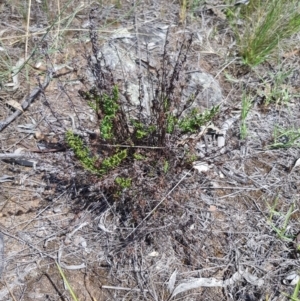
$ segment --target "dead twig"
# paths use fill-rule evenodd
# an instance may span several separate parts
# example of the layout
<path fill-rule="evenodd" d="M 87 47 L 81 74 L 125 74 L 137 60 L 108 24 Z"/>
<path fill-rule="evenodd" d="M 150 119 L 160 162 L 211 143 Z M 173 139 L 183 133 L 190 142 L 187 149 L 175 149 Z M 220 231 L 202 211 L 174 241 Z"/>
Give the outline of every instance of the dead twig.
<path fill-rule="evenodd" d="M 132 291 L 141 292 L 141 289 L 129 288 L 124 287 L 110 286 L 103 285 L 102 287 L 101 285 L 101 288 L 106 289 L 122 290 L 128 291 Z M 148 290 L 143 290 L 144 292 L 148 292 Z"/>
<path fill-rule="evenodd" d="M 29 107 L 33 100 L 37 98 L 41 92 L 45 90 L 49 84 L 53 76 L 52 72 L 48 72 L 46 75 L 44 82 L 40 87 L 34 89 L 26 99 L 22 102 L 21 106 L 24 112 L 28 107 Z M 9 116 L 6 120 L 0 121 L 0 132 L 4 129 L 19 116 L 23 113 L 22 111 L 17 109 L 14 113 Z"/>
<path fill-rule="evenodd" d="M 131 232 L 127 235 L 125 239 L 127 239 L 143 224 L 153 213 L 165 200 L 179 185 L 187 176 L 192 169 L 191 169 L 186 173 L 184 175 L 176 184 L 161 200 L 145 217 Z"/>

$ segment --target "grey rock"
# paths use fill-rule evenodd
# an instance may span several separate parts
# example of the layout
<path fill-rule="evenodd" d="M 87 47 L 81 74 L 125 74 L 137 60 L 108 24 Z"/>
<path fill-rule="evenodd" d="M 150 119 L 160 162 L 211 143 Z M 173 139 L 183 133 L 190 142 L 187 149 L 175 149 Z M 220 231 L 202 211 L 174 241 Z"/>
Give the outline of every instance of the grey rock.
<path fill-rule="evenodd" d="M 119 85 L 121 94 L 126 95 L 126 99 L 129 99 L 132 104 L 137 106 L 141 104 L 144 109 L 144 114 L 150 116 L 151 107 L 158 81 L 155 73 L 162 63 L 162 55 L 164 50 L 167 33 L 169 27 L 164 25 L 154 25 L 147 24 L 138 29 L 138 33 L 130 32 L 126 29 L 117 30 L 112 36 L 111 39 L 102 46 L 98 54 L 98 58 L 100 58 L 104 68 L 104 64 L 109 67 L 113 74 L 114 78 Z M 202 110 L 218 104 L 222 101 L 222 92 L 219 83 L 209 74 L 193 67 L 195 60 L 189 56 L 186 69 L 181 72 L 181 77 L 179 81 L 185 84 L 184 88 L 179 96 L 183 105 L 198 90 L 199 92 L 190 109 L 196 106 Z M 183 39 L 182 33 L 171 33 L 170 29 L 168 40 L 171 44 L 178 40 Z M 178 55 L 178 49 L 167 53 L 175 65 L 176 59 Z M 141 101 L 139 98 L 141 88 L 144 96 Z M 93 77 L 89 73 L 89 78 L 94 81 Z M 173 49 L 177 48 L 173 45 Z"/>

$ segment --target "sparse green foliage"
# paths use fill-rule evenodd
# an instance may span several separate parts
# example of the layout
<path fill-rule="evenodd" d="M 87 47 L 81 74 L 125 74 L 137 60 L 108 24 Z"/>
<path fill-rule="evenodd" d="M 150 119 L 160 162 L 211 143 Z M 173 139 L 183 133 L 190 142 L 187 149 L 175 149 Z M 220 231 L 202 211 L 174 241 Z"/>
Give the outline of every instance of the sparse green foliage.
<path fill-rule="evenodd" d="M 172 134 L 175 129 L 175 127 L 178 121 L 176 117 L 174 116 L 169 112 L 167 115 L 167 133 Z"/>
<path fill-rule="evenodd" d="M 66 140 L 69 146 L 74 152 L 76 156 L 79 160 L 85 169 L 86 169 L 92 172 L 97 172 L 97 169 L 95 169 L 95 163 L 97 159 L 96 158 L 91 156 L 89 149 L 85 146 L 81 138 L 77 136 L 73 133 L 73 132 L 69 131 L 66 134 Z"/>
<path fill-rule="evenodd" d="M 24 69 L 19 75 L 19 88 L 13 86 L 16 62 L 23 54 L 22 47 L 28 38 L 29 47 L 38 47 L 29 63 L 34 67 L 42 63 L 54 77 L 50 92 L 42 88 L 40 82 L 45 76 L 33 68 L 28 75 L 29 89 L 37 81 L 41 104 L 45 105 L 43 114 L 38 113 L 42 107 L 30 106 L 15 122 L 19 123 L 21 132 L 16 135 L 12 131 L 18 124 L 13 124 L 3 133 L 1 153 L 12 151 L 27 134 L 38 128 L 60 134 L 66 127 L 65 113 L 76 113 L 76 134 L 85 131 L 92 135 L 81 138 L 70 131 L 66 135 L 66 140 L 85 172 L 61 174 L 62 166 L 55 168 L 58 172 L 47 179 L 51 189 L 46 193 L 50 199 L 59 199 L 54 205 L 67 205 L 59 216 L 49 216 L 47 207 L 30 223 L 6 229 L 13 234 L 25 226 L 29 232 L 48 218 L 47 231 L 38 230 L 51 238 L 51 224 L 62 233 L 68 233 L 61 260 L 68 265 L 79 265 L 83 258 L 87 267 L 82 271 L 72 271 L 79 285 L 75 288 L 82 298 L 125 300 L 221 299 L 220 289 L 199 295 L 200 287 L 187 292 L 180 289 L 185 285 L 191 287 L 191 278 L 185 282 L 184 277 L 213 277 L 211 283 L 224 283 L 224 298 L 241 299 L 277 299 L 281 281 L 299 263 L 300 245 L 292 249 L 293 235 L 299 229 L 298 216 L 292 214 L 298 207 L 297 174 L 300 168 L 287 170 L 284 161 L 289 165 L 299 154 L 298 150 L 261 151 L 261 142 L 271 144 L 273 148 L 300 147 L 300 130 L 291 128 L 293 122 L 299 126 L 297 116 L 287 114 L 286 106 L 278 108 L 277 104 L 288 102 L 292 92 L 299 88 L 299 75 L 296 71 L 291 78 L 292 91 L 286 84 L 288 73 L 280 72 L 276 64 L 264 64 L 255 73 L 237 63 L 235 49 L 236 42 L 222 15 L 225 5 L 232 5 L 236 0 L 213 1 L 189 0 L 173 3 L 165 1 L 124 1 L 118 0 L 98 1 L 76 1 L 76 5 L 85 5 L 83 12 L 78 15 L 70 4 L 68 9 L 75 14 L 70 17 L 59 13 L 59 7 L 68 1 L 35 1 L 31 15 L 26 16 L 28 28 L 18 20 L 17 11 L 10 7 L 12 0 L 0 1 L 5 15 L 0 32 L 0 85 L 1 123 L 14 112 L 5 104 L 8 99 L 15 99 L 20 103 L 24 101 Z M 234 7 L 227 17 L 233 19 L 240 9 L 243 19 L 237 26 L 240 31 L 240 54 L 246 64 L 253 66 L 269 58 L 281 41 L 280 28 L 266 31 L 269 0 L 251 0 L 249 5 Z M 197 134 L 213 119 L 219 129 L 224 121 L 235 116 L 242 89 L 253 95 L 253 103 L 258 104 L 251 124 L 257 135 L 241 149 L 239 138 L 246 139 L 251 105 L 250 97 L 243 96 L 240 122 L 240 137 L 236 137 L 239 125 L 231 124 L 226 134 L 226 147 L 217 147 L 214 138 Z M 197 107 L 196 100 L 205 100 L 186 93 L 197 88 L 198 77 L 193 73 L 208 69 L 223 86 L 224 105 L 221 113 L 215 108 L 204 111 L 190 108 Z M 48 280 L 53 280 L 52 293 L 47 287 L 47 294 L 53 299 L 78 300 L 70 285 L 74 284 L 67 271 L 57 266 L 66 289 L 58 287 L 49 262 L 37 265 L 39 274 L 50 276 L 34 284 L 36 291 Z M 161 48 L 164 37 L 162 23 L 174 20 L 172 8 L 182 2 L 182 19 L 187 25 L 180 28 L 170 26 L 170 32 L 176 32 L 164 56 L 152 58 Z M 185 32 L 193 32 L 200 19 L 201 31 L 192 47 L 192 55 L 186 55 L 187 41 L 183 42 L 182 53 L 188 57 L 188 64 L 184 66 L 184 59 L 175 61 Z M 73 94 L 78 85 L 88 90 L 95 85 L 94 93 L 88 92 L 88 104 L 94 111 L 98 121 L 93 124 L 85 119 L 86 109 Z M 27 291 L 14 286 L 14 266 L 7 266 L 7 298 L 26 298 Z M 269 224 L 260 222 L 267 209 L 261 202 L 266 192 L 269 198 L 275 191 L 284 196 L 277 207 L 270 203 Z M 92 32 L 101 34 L 101 46 L 109 40 L 109 47 L 97 48 L 92 39 L 86 40 L 86 25 Z M 286 68 L 297 67 L 299 52 L 284 53 Z M 191 164 L 197 159 L 213 168 L 209 171 L 196 170 L 190 175 Z M 61 110 L 53 98 L 55 92 L 70 96 Z M 86 72 L 82 65 L 83 50 L 86 58 L 90 57 L 96 72 Z M 66 240 L 60 236 L 44 250 L 46 255 Z M 300 280 L 289 293 L 291 300 L 299 301 Z M 267 123 L 271 120 L 286 128 L 276 128 L 272 141 Z M 3 214 L 18 213 L 19 208 L 4 208 L 6 195 L 3 190 Z M 44 257 L 32 247 L 21 256 Z M 46 14 L 62 16 L 54 28 Z M 65 69 L 57 70 L 62 63 L 75 71 L 64 78 Z M 263 97 L 254 99 L 254 91 L 259 84 L 263 91 Z M 99 64 L 97 59 L 104 56 L 108 64 L 117 68 L 106 69 L 105 64 Z M 203 83 L 199 93 L 209 95 L 213 91 Z M 118 52 L 119 62 L 112 51 L 120 42 L 124 51 Z M 25 284 L 37 275 L 34 270 L 24 278 Z M 274 32 L 273 45 L 267 46 L 269 33 Z M 15 265 L 21 265 L 21 274 L 27 263 L 20 258 Z M 232 85 L 223 81 L 223 72 L 227 72 Z M 13 1 L 25 9 L 31 2 Z M 72 199 L 61 200 L 61 188 Z M 287 26 L 298 27 L 298 19 L 292 19 Z M 142 63 L 138 74 L 127 72 Z M 297 100 L 288 107 L 296 112 L 298 105 Z M 241 250 L 234 259 L 232 245 Z M 136 74 L 141 85 L 137 99 Z M 25 142 L 30 149 L 34 148 L 34 139 Z M 190 11 L 194 11 L 197 19 L 192 24 Z M 266 105 L 276 103 L 268 108 L 257 103 L 262 99 Z M 160 22 L 149 22 L 153 13 Z M 234 273 L 244 269 L 247 277 Z M 96 76 L 102 67 L 106 76 Z M 81 284 L 87 286 L 87 291 L 80 292 Z M 2 165 L 4 173 L 10 166 L 6 163 Z M 86 15 L 90 7 L 95 17 Z M 209 268 L 197 274 L 196 268 Z M 117 78 L 111 79 L 109 74 L 116 72 Z M 233 266 L 237 259 L 243 266 Z M 133 68 L 126 66 L 127 57 Z M 243 38 L 251 42 L 242 45 Z M 284 17 L 287 11 L 283 9 L 280 13 Z M 67 223 L 74 215 L 74 223 Z M 120 26 L 131 31 L 118 30 Z M 161 273 L 161 264 L 167 263 Z M 210 9 L 209 2 L 217 5 Z M 224 273 L 217 271 L 224 266 Z M 94 53 L 88 53 L 92 45 Z M 50 118 L 51 111 L 56 119 Z M 263 78 L 257 78 L 259 71 Z M 28 168 L 18 167 L 26 172 Z M 17 222 L 18 216 L 11 216 Z M 93 281 L 98 274 L 99 281 Z M 165 257 L 171 254 L 171 260 Z"/>
<path fill-rule="evenodd" d="M 195 10 L 199 8 L 199 6 L 204 4 L 206 2 L 203 0 L 192 0 L 190 1 L 189 2 L 189 6 L 190 10 L 194 13 Z"/>
<path fill-rule="evenodd" d="M 131 184 L 131 178 L 117 177 L 115 180 L 115 181 L 122 189 L 129 188 L 130 188 Z"/>
<path fill-rule="evenodd" d="M 49 5 L 48 1 L 44 0 L 42 2 L 42 8 L 44 12 L 49 13 Z"/>
<path fill-rule="evenodd" d="M 95 103 L 91 101 L 88 101 L 88 105 L 96 112 L 97 112 L 97 107 Z"/>
<path fill-rule="evenodd" d="M 146 157 L 140 154 L 135 152 L 133 155 L 134 159 L 138 160 L 141 161 L 139 160 L 144 160 Z"/>
<path fill-rule="evenodd" d="M 287 213 L 285 214 L 282 213 L 277 211 L 276 209 L 278 202 L 278 197 L 276 197 L 276 198 L 273 205 L 271 206 L 267 204 L 269 208 L 270 214 L 268 221 L 272 228 L 277 234 L 280 239 L 287 241 L 292 241 L 293 239 L 292 237 L 286 234 L 288 225 L 289 222 L 294 209 L 294 204 L 291 205 Z M 274 224 L 273 219 L 274 216 L 277 216 L 279 218 L 284 219 L 282 226 L 276 226 L 276 224 Z"/>
<path fill-rule="evenodd" d="M 270 145 L 270 148 L 276 149 L 277 148 L 282 148 L 299 147 L 300 145 L 300 129 L 295 129 L 293 128 L 289 129 L 285 129 L 276 127 L 274 131 L 274 143 Z"/>
<path fill-rule="evenodd" d="M 197 160 L 197 155 L 194 154 L 190 152 L 188 152 L 185 157 L 186 158 L 185 160 L 188 164 L 192 164 L 193 162 Z"/>
<path fill-rule="evenodd" d="M 244 21 L 242 31 L 237 35 L 240 52 L 245 64 L 252 66 L 255 66 L 263 62 L 269 58 L 283 41 L 289 38 L 300 30 L 300 3 L 296 0 L 268 0 L 264 1 L 260 0 L 252 0 L 248 6 L 245 6 L 241 12 L 240 16 Z"/>
<path fill-rule="evenodd" d="M 113 169 L 120 165 L 122 161 L 126 159 L 127 157 L 127 150 L 122 150 L 111 156 L 106 158 L 103 160 L 100 168 L 100 172 L 103 173 L 107 173 L 108 171 Z"/>
<path fill-rule="evenodd" d="M 118 100 L 118 90 L 117 86 L 114 86 L 113 89 L 112 95 L 110 96 L 106 94 L 103 94 L 102 98 L 100 98 L 99 105 L 100 107 L 103 111 L 104 116 L 102 120 L 100 122 L 100 130 L 101 136 L 105 139 L 112 139 L 114 135 L 113 130 L 113 120 L 114 120 L 119 109 Z"/>
<path fill-rule="evenodd" d="M 197 109 L 193 109 L 191 113 L 190 114 L 179 121 L 179 128 L 185 133 L 193 133 L 199 130 L 200 126 L 204 126 L 207 122 L 211 121 L 214 116 L 219 112 L 219 106 L 215 106 L 208 110 L 207 110 L 203 113 L 199 113 Z"/>
<path fill-rule="evenodd" d="M 61 276 L 62 277 L 66 287 L 67 287 L 71 295 L 73 300 L 76 301 L 78 301 L 78 299 L 67 279 L 63 271 L 58 263 L 56 262 L 57 267 Z"/>
<path fill-rule="evenodd" d="M 241 124 L 240 128 L 241 138 L 244 139 L 246 138 L 247 134 L 247 130 L 246 119 L 249 112 L 252 106 L 252 103 L 249 97 L 248 97 L 244 94 L 242 98 L 242 102 L 241 119 Z"/>
<path fill-rule="evenodd" d="M 293 96 L 297 96 L 289 92 L 289 87 L 286 83 L 287 79 L 291 75 L 292 71 L 293 70 L 290 70 L 286 72 L 284 71 L 279 71 L 275 74 L 270 73 L 269 75 L 270 79 L 268 80 L 263 80 L 262 78 L 263 86 L 263 90 L 258 90 L 258 92 L 264 99 L 265 104 L 268 105 L 271 103 L 277 103 L 275 104 L 284 103 L 282 104 L 288 103 Z"/>
<path fill-rule="evenodd" d="M 100 129 L 101 137 L 106 140 L 114 138 L 114 133 L 113 122 L 116 117 L 116 115 L 120 108 L 118 102 L 119 95 L 117 86 L 113 86 L 111 95 L 104 93 L 101 96 L 94 88 L 86 92 L 82 91 L 78 91 L 82 97 L 88 101 L 88 105 L 98 114 L 100 110 L 103 116 L 100 121 L 100 126 L 99 124 Z"/>
<path fill-rule="evenodd" d="M 148 126 L 140 122 L 133 120 L 131 120 L 131 124 L 132 124 L 134 128 L 135 136 L 138 139 L 142 139 L 146 137 L 150 134 L 154 132 L 156 128 L 156 126 L 154 125 L 148 125 Z"/>
<path fill-rule="evenodd" d="M 166 160 L 165 159 L 163 169 L 164 173 L 168 173 L 167 172 L 169 168 L 169 162 Z"/>
<path fill-rule="evenodd" d="M 107 175 L 125 161 L 130 164 L 134 163 L 134 168 L 127 168 L 130 178 L 119 176 L 115 177 L 115 182 L 121 189 L 132 187 L 132 179 L 136 176 L 131 174 L 137 170 L 152 178 L 157 177 L 157 173 L 161 174 L 161 169 L 166 175 L 174 164 L 170 160 L 172 153 L 175 158 L 177 150 L 174 146 L 182 134 L 191 134 L 199 131 L 200 127 L 211 121 L 219 111 L 219 105 L 202 112 L 195 108 L 191 110 L 193 103 L 200 92 L 200 87 L 184 103 L 180 98 L 185 97 L 181 87 L 185 83 L 179 84 L 178 80 L 187 58 L 187 54 L 192 43 L 192 36 L 185 40 L 180 47 L 174 66 L 170 63 L 164 65 L 157 73 L 157 80 L 154 88 L 155 94 L 151 104 L 151 110 L 146 110 L 142 101 L 142 93 L 140 97 L 141 105 L 137 107 L 129 102 L 123 105 L 119 99 L 119 91 L 112 78 L 107 75 L 109 70 L 102 70 L 106 66 L 104 61 L 101 61 L 102 56 L 97 55 L 97 39 L 94 31 L 90 31 L 90 36 L 93 45 L 92 49 L 97 61 L 90 64 L 91 72 L 96 78 L 92 90 L 78 92 L 86 100 L 97 116 L 100 129 L 100 139 L 92 144 L 94 150 L 99 142 L 100 152 L 104 157 L 94 157 L 88 147 L 84 145 L 83 141 L 70 132 L 67 135 L 67 143 L 73 149 L 76 156 L 82 164 L 84 168 L 100 176 Z M 167 46 L 166 42 L 163 55 L 163 61 L 170 62 Z M 184 163 L 190 164 L 196 159 L 196 155 L 188 157 L 184 156 Z M 119 151 L 115 149 L 119 145 L 126 146 L 126 150 Z"/>
<path fill-rule="evenodd" d="M 114 86 L 113 89 L 111 97 L 105 94 L 103 95 L 103 99 L 100 100 L 103 105 L 103 113 L 108 116 L 115 116 L 115 115 L 119 108 L 119 105 L 117 104 L 118 100 L 118 90 L 117 86 Z"/>
<path fill-rule="evenodd" d="M 292 296 L 289 295 L 285 293 L 283 293 L 284 295 L 293 301 L 300 301 L 299 297 L 298 299 L 300 288 L 300 281 L 299 279 L 296 285 Z"/>
<path fill-rule="evenodd" d="M 76 135 L 69 130 L 66 135 L 66 139 L 69 146 L 74 152 L 76 156 L 81 163 L 84 168 L 100 176 L 104 175 L 104 174 L 120 165 L 123 160 L 127 157 L 127 150 L 123 150 L 118 152 L 113 155 L 106 158 L 101 162 L 99 162 L 99 159 L 91 155 L 90 151 L 84 144 L 81 138 Z"/>

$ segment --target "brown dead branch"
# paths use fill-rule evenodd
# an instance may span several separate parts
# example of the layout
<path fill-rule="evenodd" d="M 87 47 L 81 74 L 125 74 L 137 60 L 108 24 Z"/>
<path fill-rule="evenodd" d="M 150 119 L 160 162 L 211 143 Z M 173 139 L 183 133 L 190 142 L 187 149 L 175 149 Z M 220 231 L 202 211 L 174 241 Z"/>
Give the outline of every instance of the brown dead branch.
<path fill-rule="evenodd" d="M 49 71 L 46 75 L 44 82 L 41 86 L 34 89 L 26 99 L 22 102 L 21 106 L 24 112 L 28 107 L 29 107 L 33 100 L 37 98 L 41 92 L 45 90 L 49 84 L 52 78 L 53 78 L 53 74 L 50 72 Z M 14 113 L 9 116 L 6 120 L 0 121 L 0 132 L 4 129 L 19 116 L 23 113 L 22 111 L 17 109 Z"/>

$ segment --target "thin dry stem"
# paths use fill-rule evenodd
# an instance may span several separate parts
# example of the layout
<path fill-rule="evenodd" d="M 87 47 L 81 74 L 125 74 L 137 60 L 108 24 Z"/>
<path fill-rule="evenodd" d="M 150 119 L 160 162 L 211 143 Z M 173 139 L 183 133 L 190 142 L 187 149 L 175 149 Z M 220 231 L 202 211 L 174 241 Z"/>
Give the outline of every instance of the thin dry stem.
<path fill-rule="evenodd" d="M 24 60 L 26 61 L 28 58 L 28 47 L 29 31 L 30 24 L 31 10 L 31 0 L 28 1 L 28 6 L 26 27 L 26 32 L 25 49 L 25 53 Z"/>

